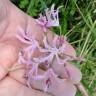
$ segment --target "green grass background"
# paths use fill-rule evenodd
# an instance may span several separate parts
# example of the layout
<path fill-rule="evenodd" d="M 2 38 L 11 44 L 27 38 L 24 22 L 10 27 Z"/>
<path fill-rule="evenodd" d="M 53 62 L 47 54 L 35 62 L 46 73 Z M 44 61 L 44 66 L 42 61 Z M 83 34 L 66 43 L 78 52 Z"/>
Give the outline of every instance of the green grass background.
<path fill-rule="evenodd" d="M 59 6 L 63 6 L 60 10 L 59 16 L 60 18 L 60 27 L 52 29 L 56 33 L 60 35 L 66 35 L 70 43 L 74 46 L 76 50 L 78 55 L 83 56 L 86 60 L 85 62 L 81 64 L 82 63 L 76 63 L 76 67 L 77 65 L 80 69 L 83 75 L 82 83 L 83 83 L 85 87 L 89 94 L 89 96 L 96 96 L 96 0 L 12 0 L 18 7 L 31 16 L 35 18 L 37 18 L 39 14 L 39 13 L 44 12 L 44 9 L 51 6 L 54 3 L 56 5 L 56 9 Z M 83 96 L 79 93 L 81 92 L 77 92 L 76 96 Z"/>

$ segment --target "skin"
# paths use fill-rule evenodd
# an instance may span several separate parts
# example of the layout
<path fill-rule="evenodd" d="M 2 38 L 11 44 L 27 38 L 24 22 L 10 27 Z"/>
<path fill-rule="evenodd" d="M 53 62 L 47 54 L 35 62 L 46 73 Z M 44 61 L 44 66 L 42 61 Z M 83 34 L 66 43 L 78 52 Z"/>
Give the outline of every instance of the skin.
<path fill-rule="evenodd" d="M 36 90 L 34 90 L 35 88 L 43 90 L 42 87 L 37 85 L 37 82 L 34 81 L 34 88 L 32 89 L 29 88 L 25 86 L 26 82 L 25 79 L 23 77 L 25 73 L 25 66 L 23 65 L 17 66 L 17 69 L 14 69 L 15 66 L 18 65 L 18 54 L 21 48 L 28 45 L 26 45 L 24 44 L 17 39 L 16 36 L 19 30 L 17 29 L 20 27 L 25 30 L 29 30 L 30 34 L 30 35 L 34 35 L 37 40 L 42 44 L 43 35 L 42 37 L 42 35 L 43 29 L 38 25 L 37 24 L 33 18 L 24 13 L 16 7 L 11 3 L 10 2 L 10 1 L 5 0 L 3 1 L 8 2 L 8 5 L 6 5 L 8 10 L 7 12 L 6 10 L 6 14 L 0 15 L 0 52 L 1 56 L 0 54 L 0 96 L 51 96 L 53 95 Z M 54 84 L 59 87 L 55 87 L 58 88 L 58 91 L 53 89 L 49 90 L 49 93 L 51 93 L 58 96 L 74 96 L 76 90 L 75 86 L 73 86 L 70 82 L 66 81 L 64 81 L 64 84 L 58 86 L 55 82 Z M 71 68 L 69 63 L 67 66 L 69 70 L 73 67 L 76 71 L 76 78 L 75 75 L 72 75 L 72 79 L 75 83 L 79 82 L 81 78 L 81 74 L 78 69 L 71 65 Z M 76 56 L 76 54 L 74 48 L 67 42 L 66 41 L 67 46 L 66 53 L 72 55 L 72 56 Z M 55 62 L 52 67 L 56 73 L 58 73 L 62 78 L 63 72 L 63 67 L 61 66 L 62 67 L 62 71 L 58 69 L 57 70 L 58 66 Z M 49 31 L 48 34 L 48 40 L 50 44 L 52 40 L 55 35 L 53 34 Z M 73 93 L 73 95 L 70 95 L 69 92 L 67 92 L 69 89 L 66 92 L 65 88 L 65 84 L 70 87 Z M 36 56 L 41 53 L 37 52 L 34 52 L 33 56 Z M 40 73 L 44 73 L 43 69 L 42 71 L 41 69 Z M 5 8 L 1 10 L 4 10 L 1 12 L 5 11 Z M 2 0 L 0 0 L 0 2 L 2 2 L 3 4 Z M 54 67 L 55 65 L 56 67 L 55 69 Z M 42 81 L 39 82 L 40 85 L 40 82 L 44 82 Z M 79 78 L 79 80 L 76 79 Z M 70 52 L 69 50 L 70 48 Z M 74 71 L 73 72 L 74 74 Z M 54 81 L 54 78 L 53 79 Z"/>
<path fill-rule="evenodd" d="M 28 16 L 24 13 L 18 9 L 12 4 L 8 2 L 9 5 L 7 6 L 9 10 L 8 11 L 7 13 L 9 13 L 8 15 L 4 14 L 2 15 L 4 16 L 0 15 L 0 20 L 3 20 L 1 21 L 0 22 L 0 53 L 3 55 L 0 55 L 0 96 L 52 96 L 47 94 L 46 94 L 42 92 L 32 89 L 30 89 L 27 87 L 22 83 L 21 84 L 20 79 L 22 81 L 20 77 L 20 76 L 22 77 L 24 73 L 23 71 L 22 73 L 22 69 L 15 72 L 14 76 L 13 73 L 9 71 L 17 62 L 18 57 L 18 53 L 21 47 L 26 46 L 22 44 L 20 44 L 22 43 L 17 40 L 15 35 L 16 35 L 18 30 L 17 29 L 18 26 L 20 26 L 25 29 L 30 26 L 31 28 L 33 25 L 34 29 L 32 30 L 32 34 L 35 30 L 35 32 L 38 32 L 39 28 L 41 30 L 39 27 L 37 30 L 36 26 L 33 21 L 35 21 L 30 17 Z M 15 78 L 15 74 L 19 75 L 18 76 L 17 79 Z M 2 3 L 4 2 L 0 0 L 0 3 Z M 6 10 L 4 8 L 4 10 L 2 12 Z M 24 72 L 24 67 L 23 70 Z M 18 72 L 20 71 L 21 73 Z M 27 23 L 28 21 L 28 25 Z M 12 73 L 12 77 L 11 75 Z M 18 78 L 19 80 L 17 80 Z M 41 37 L 40 38 L 41 40 Z"/>

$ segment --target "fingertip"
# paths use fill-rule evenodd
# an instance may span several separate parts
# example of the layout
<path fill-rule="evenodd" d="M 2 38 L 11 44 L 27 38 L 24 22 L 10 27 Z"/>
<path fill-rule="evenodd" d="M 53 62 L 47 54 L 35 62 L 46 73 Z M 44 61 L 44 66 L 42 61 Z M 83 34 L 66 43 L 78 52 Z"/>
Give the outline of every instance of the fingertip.
<path fill-rule="evenodd" d="M 76 88 L 71 82 L 65 79 L 63 81 L 59 83 L 55 83 L 54 89 L 53 87 L 50 91 L 50 93 L 51 93 L 55 96 L 75 96 L 76 94 L 77 89 Z"/>
<path fill-rule="evenodd" d="M 65 41 L 66 46 L 65 49 L 64 53 L 70 56 L 75 57 L 76 57 L 76 52 L 72 45 L 67 41 Z"/>
<path fill-rule="evenodd" d="M 80 82 L 82 78 L 82 73 L 81 72 L 75 65 L 71 64 L 68 63 L 66 66 L 67 71 L 69 72 L 69 76 L 70 80 L 74 83 L 72 84 L 76 84 Z"/>

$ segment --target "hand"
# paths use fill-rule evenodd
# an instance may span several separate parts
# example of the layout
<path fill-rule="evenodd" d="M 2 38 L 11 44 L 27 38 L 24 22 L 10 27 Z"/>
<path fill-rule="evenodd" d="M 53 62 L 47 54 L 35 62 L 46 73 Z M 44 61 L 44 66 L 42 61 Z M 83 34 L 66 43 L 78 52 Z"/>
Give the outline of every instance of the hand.
<path fill-rule="evenodd" d="M 0 23 L 0 54 L 1 52 L 0 59 L 0 96 L 49 96 L 46 92 L 46 94 L 42 92 L 32 89 L 30 89 L 27 87 L 21 82 L 19 81 L 23 81 L 20 79 L 23 77 L 24 73 L 24 68 L 21 69 L 17 71 L 16 69 L 16 72 L 11 70 L 16 63 L 17 65 L 18 53 L 19 51 L 22 46 L 25 46 L 19 42 L 16 38 L 16 34 L 18 33 L 18 27 L 22 27 L 25 31 L 30 25 L 30 27 L 32 34 L 35 32 L 35 35 L 39 34 L 40 37 L 40 35 L 39 30 L 42 30 L 38 27 L 36 27 L 36 24 L 32 18 L 28 16 L 13 5 L 14 4 L 8 3 L 10 7 L 7 8 L 9 9 L 6 14 L 8 15 L 3 14 L 3 10 L 2 12 L 3 16 L 1 15 L 0 15 L 2 19 L 2 21 Z M 4 1 L 0 1 L 1 4 Z M 38 38 L 39 39 L 43 38 L 42 37 Z M 6 7 L 5 5 L 4 7 Z M 6 11 L 5 9 L 4 11 Z M 37 32 L 39 33 L 36 33 Z M 10 72 L 11 71 L 13 72 Z"/>
<path fill-rule="evenodd" d="M 16 38 L 16 34 L 17 35 L 19 30 L 17 29 L 20 27 L 25 30 L 29 30 L 30 34 L 34 35 L 36 39 L 38 39 L 41 44 L 42 42 L 43 36 L 41 35 L 43 31 L 41 27 L 37 25 L 38 24 L 34 21 L 36 20 L 32 18 L 21 11 L 12 4 L 11 3 L 7 3 L 10 4 L 9 9 L 7 12 L 6 16 L 2 17 L 2 20 L 0 28 L 0 55 L 1 53 L 0 58 L 0 96 L 44 96 L 48 96 L 48 94 L 43 92 L 39 92 L 39 91 L 33 89 L 29 89 L 29 88 L 25 86 L 25 82 L 26 82 L 24 78 L 23 77 L 25 73 L 25 66 L 21 65 L 22 66 L 18 66 L 16 65 L 18 65 L 18 54 L 21 48 L 27 45 L 25 45 Z M 75 96 L 74 95 L 76 91 L 76 89 L 74 85 L 67 81 L 65 81 L 63 85 L 58 85 L 57 86 L 55 82 L 54 84 L 56 85 L 54 89 L 54 92 L 52 89 L 50 93 L 54 93 L 59 95 L 62 96 Z M 69 63 L 67 67 L 68 67 L 70 71 L 70 69 L 74 70 L 76 71 L 73 71 L 72 75 L 74 80 L 79 81 L 81 77 L 80 74 L 79 70 L 74 66 L 70 64 Z M 71 55 L 74 56 L 76 55 L 74 48 L 67 42 L 66 41 L 67 46 L 66 49 L 66 53 Z M 58 67 L 57 63 L 54 63 L 53 68 L 59 74 L 63 74 L 63 66 Z M 48 35 L 48 40 L 50 43 L 55 35 L 53 35 L 49 30 Z M 38 86 L 36 81 L 35 83 L 34 81 L 34 89 L 35 87 L 38 89 L 42 89 L 41 86 Z M 70 95 L 69 90 L 70 89 L 72 93 L 71 95 Z M 13 66 L 16 66 L 18 70 L 14 69 L 15 67 Z M 35 52 L 35 54 L 33 55 L 39 54 Z M 73 74 L 75 72 L 77 73 Z M 62 67 L 62 71 L 61 69 Z M 18 68 L 19 67 L 21 68 Z M 57 68 L 59 69 L 56 69 Z M 59 89 L 56 89 L 57 88 Z"/>

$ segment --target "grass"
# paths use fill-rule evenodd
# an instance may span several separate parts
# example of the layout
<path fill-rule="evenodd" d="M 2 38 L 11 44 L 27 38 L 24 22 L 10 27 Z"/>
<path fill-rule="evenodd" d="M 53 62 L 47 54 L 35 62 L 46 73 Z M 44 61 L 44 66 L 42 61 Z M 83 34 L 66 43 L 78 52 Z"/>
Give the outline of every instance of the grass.
<path fill-rule="evenodd" d="M 78 55 L 83 56 L 86 60 L 85 62 L 81 64 L 79 63 L 75 64 L 81 69 L 81 71 L 83 75 L 82 83 L 83 83 L 85 87 L 89 94 L 89 96 L 96 96 L 96 0 L 17 0 L 12 0 L 15 4 L 25 12 L 35 18 L 38 17 L 38 14 L 44 11 L 45 8 L 50 7 L 53 3 L 57 6 L 55 7 L 62 6 L 63 6 L 60 11 L 60 27 L 52 29 L 58 34 L 59 34 L 67 36 L 67 37 L 69 41 L 76 49 Z M 77 92 L 76 96 L 83 96 L 78 92 Z"/>

